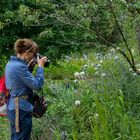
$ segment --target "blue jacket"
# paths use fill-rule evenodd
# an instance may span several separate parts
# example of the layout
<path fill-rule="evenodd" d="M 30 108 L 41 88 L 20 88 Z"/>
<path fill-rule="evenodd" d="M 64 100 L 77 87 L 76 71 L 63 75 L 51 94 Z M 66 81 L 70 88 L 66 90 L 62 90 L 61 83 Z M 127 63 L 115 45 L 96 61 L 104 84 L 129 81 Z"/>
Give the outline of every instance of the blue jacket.
<path fill-rule="evenodd" d="M 44 81 L 44 70 L 42 67 L 38 67 L 37 69 L 36 76 L 34 77 L 28 68 L 27 64 L 28 63 L 23 60 L 15 56 L 11 56 L 9 61 L 6 66 L 5 73 L 6 84 L 6 88 L 10 90 L 10 97 L 9 101 L 7 105 L 8 110 L 13 110 L 15 109 L 14 98 L 18 96 L 30 95 L 33 94 L 33 90 L 38 90 L 42 88 Z M 33 107 L 31 103 L 24 99 L 19 99 L 19 108 L 27 112 L 33 111 Z"/>

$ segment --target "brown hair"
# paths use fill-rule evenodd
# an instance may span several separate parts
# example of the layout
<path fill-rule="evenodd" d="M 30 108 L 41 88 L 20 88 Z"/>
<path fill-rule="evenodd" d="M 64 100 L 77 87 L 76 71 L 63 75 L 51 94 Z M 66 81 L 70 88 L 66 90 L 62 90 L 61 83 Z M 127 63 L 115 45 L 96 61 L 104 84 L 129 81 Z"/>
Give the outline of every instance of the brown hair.
<path fill-rule="evenodd" d="M 14 47 L 15 53 L 17 53 L 15 54 L 20 53 L 20 54 L 26 52 L 27 51 L 36 53 L 37 51 L 38 53 L 39 48 L 37 44 L 31 39 L 23 38 L 25 39 L 19 39 L 15 42 Z"/>

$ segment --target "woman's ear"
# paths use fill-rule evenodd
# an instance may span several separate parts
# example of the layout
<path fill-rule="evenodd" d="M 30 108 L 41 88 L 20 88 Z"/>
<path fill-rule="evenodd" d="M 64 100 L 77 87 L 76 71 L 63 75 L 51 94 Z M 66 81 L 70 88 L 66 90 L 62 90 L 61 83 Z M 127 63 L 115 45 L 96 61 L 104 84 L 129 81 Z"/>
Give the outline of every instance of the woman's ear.
<path fill-rule="evenodd" d="M 29 51 L 27 50 L 24 54 L 24 58 L 25 60 L 28 56 Z"/>

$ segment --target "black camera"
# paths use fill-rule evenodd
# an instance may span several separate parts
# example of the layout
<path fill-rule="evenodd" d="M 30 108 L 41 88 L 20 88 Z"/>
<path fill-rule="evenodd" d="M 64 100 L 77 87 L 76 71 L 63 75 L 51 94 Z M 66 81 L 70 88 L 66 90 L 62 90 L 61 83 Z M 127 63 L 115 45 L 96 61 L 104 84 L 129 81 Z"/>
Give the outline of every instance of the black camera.
<path fill-rule="evenodd" d="M 36 53 L 33 59 L 28 63 L 28 67 L 31 73 L 32 72 L 33 72 L 35 65 L 36 63 L 37 65 L 37 60 L 42 58 L 43 56 L 38 53 Z M 44 67 L 48 67 L 50 63 L 50 61 L 47 57 L 47 60 L 44 65 Z"/>
<path fill-rule="evenodd" d="M 43 58 L 41 57 L 45 57 L 44 56 L 38 53 L 36 53 L 33 59 L 34 63 L 38 64 L 37 63 L 37 60 Z M 50 61 L 47 57 L 47 60 L 44 65 L 44 67 L 48 67 L 50 63 Z"/>

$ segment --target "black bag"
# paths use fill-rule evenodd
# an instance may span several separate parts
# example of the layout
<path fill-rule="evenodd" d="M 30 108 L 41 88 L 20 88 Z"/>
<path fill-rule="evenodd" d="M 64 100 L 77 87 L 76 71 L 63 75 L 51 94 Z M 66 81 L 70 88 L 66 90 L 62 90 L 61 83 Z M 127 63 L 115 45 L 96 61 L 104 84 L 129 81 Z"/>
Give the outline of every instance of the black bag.
<path fill-rule="evenodd" d="M 31 101 L 32 100 L 31 102 L 34 107 L 33 112 L 31 112 L 31 114 L 33 117 L 40 118 L 44 115 L 47 109 L 47 105 L 48 107 L 47 103 L 46 103 L 44 98 L 42 94 L 42 96 L 36 95 L 38 94 L 33 94 Z"/>

